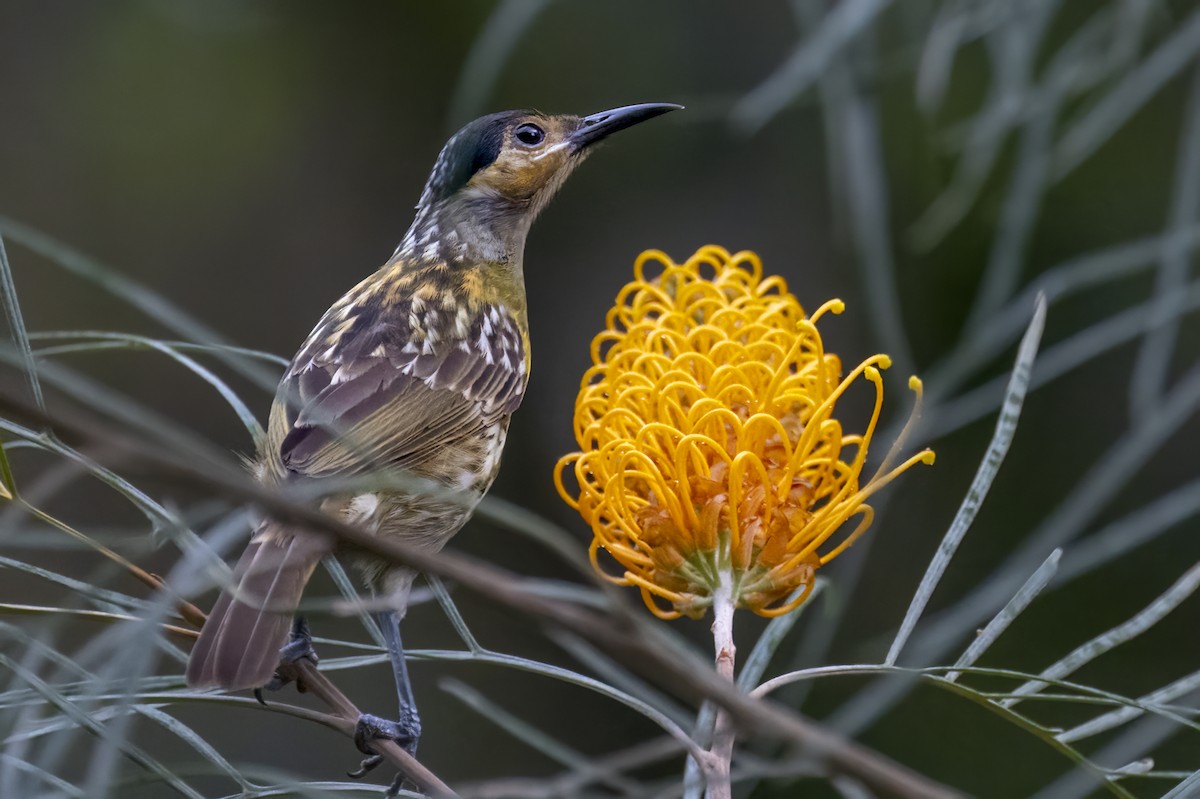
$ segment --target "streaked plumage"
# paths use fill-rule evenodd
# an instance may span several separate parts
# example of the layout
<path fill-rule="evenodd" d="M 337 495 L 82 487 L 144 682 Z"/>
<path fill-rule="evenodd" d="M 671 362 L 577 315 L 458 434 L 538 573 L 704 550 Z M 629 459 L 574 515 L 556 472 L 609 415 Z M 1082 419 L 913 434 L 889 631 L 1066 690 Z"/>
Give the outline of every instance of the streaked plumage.
<path fill-rule="evenodd" d="M 442 150 L 420 199 L 415 220 L 391 260 L 340 298 L 324 315 L 295 356 L 281 381 L 257 464 L 258 478 L 270 484 L 398 471 L 435 481 L 457 493 L 456 501 L 418 491 L 384 490 L 326 498 L 322 508 L 373 531 L 436 552 L 465 522 L 496 476 L 510 418 L 522 400 L 530 373 L 530 350 L 522 263 L 525 238 L 535 217 L 588 152 L 588 145 L 614 131 L 665 112 L 675 106 L 631 106 L 586 118 L 515 111 L 482 117 L 459 131 Z M 260 524 L 236 569 L 236 598 L 227 593 L 219 599 L 193 651 L 188 670 L 188 684 L 255 689 L 271 679 L 303 588 L 321 558 L 333 551 L 333 539 L 318 533 L 291 528 L 269 519 Z M 414 574 L 410 571 L 364 557 L 356 562 L 370 590 L 388 599 L 402 616 Z"/>

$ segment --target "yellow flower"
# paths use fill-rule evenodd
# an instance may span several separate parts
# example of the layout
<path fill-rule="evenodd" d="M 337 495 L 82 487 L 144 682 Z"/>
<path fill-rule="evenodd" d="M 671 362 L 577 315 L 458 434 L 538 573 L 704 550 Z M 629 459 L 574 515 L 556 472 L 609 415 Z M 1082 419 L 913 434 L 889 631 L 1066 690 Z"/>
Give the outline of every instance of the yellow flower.
<path fill-rule="evenodd" d="M 842 313 L 843 302 L 830 300 L 808 317 L 781 277 L 764 277 L 759 257 L 707 245 L 680 266 L 660 251 L 645 251 L 635 263 L 635 280 L 622 289 L 591 349 L 593 366 L 584 374 L 573 422 L 580 451 L 563 457 L 555 470 L 559 494 L 592 526 L 591 561 L 601 575 L 618 584 L 637 586 L 650 610 L 662 618 L 703 615 L 718 587 L 724 585 L 738 605 L 768 617 L 788 612 L 803 602 L 812 587 L 815 570 L 837 556 L 870 526 L 874 514 L 866 499 L 918 461 L 933 463 L 933 452 L 926 450 L 893 467 L 891 453 L 871 478 L 860 485 L 861 472 L 884 399 L 880 371 L 891 365 L 887 355 L 873 355 L 843 378 L 839 357 L 826 352 L 815 324 L 826 312 Z M 875 386 L 875 406 L 864 434 L 846 434 L 833 414 L 836 400 L 860 378 Z M 602 569 L 598 559 L 602 548 L 624 569 L 617 577 Z M 579 487 L 576 497 L 563 484 L 564 472 L 570 471 Z M 921 384 L 915 376 L 908 382 L 920 402 Z"/>

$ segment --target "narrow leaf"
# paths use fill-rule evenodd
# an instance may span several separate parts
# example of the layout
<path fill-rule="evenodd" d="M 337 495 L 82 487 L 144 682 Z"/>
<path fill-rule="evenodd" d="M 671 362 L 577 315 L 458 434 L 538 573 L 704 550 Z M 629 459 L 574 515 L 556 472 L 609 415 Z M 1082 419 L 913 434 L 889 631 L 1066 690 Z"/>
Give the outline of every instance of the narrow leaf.
<path fill-rule="evenodd" d="M 886 665 L 894 665 L 959 545 L 970 527 L 996 475 L 1013 440 L 1044 325 L 1046 313 L 1046 299 L 1039 295 L 1032 319 L 1021 342 L 1000 414 L 986 454 L 979 466 L 970 488 L 928 568 L 913 598 L 885 660 Z"/>

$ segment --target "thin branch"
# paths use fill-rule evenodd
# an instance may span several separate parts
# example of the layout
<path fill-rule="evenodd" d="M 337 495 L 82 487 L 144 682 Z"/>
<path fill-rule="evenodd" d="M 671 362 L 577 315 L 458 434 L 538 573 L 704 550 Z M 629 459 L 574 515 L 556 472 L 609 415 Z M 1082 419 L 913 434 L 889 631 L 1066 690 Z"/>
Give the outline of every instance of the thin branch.
<path fill-rule="evenodd" d="M 281 666 L 281 672 L 293 667 L 296 671 L 297 682 L 324 702 L 343 721 L 342 732 L 352 737 L 358 720 L 362 713 L 311 661 L 302 659 L 289 666 Z M 369 745 L 378 753 L 395 765 L 407 777 L 424 791 L 437 799 L 457 799 L 458 795 L 420 762 L 395 742 L 387 739 L 372 740 Z"/>
<path fill-rule="evenodd" d="M 711 628 L 714 645 L 715 669 L 718 675 L 732 684 L 735 680 L 736 649 L 733 636 L 734 601 L 733 592 L 733 581 L 731 567 L 726 563 L 722 569 L 722 576 L 712 597 L 713 621 Z M 731 770 L 736 731 L 729 713 L 724 709 L 718 709 L 714 725 L 712 745 L 708 762 L 700 764 L 708 784 L 706 799 L 732 799 Z M 722 556 L 726 561 L 729 556 L 726 550 Z"/>
<path fill-rule="evenodd" d="M 19 505 L 36 518 L 92 548 L 127 571 L 135 579 L 154 590 L 169 591 L 160 578 L 151 574 L 114 551 L 62 521 L 31 505 L 17 495 L 16 500 Z M 177 597 L 174 601 L 179 614 L 190 623 L 198 627 L 203 625 L 206 615 L 192 603 Z M 1 450 L 0 458 L 5 458 Z"/>
<path fill-rule="evenodd" d="M 280 673 L 291 681 L 295 681 L 302 691 L 310 691 L 333 711 L 339 722 L 338 729 L 350 738 L 354 736 L 356 724 L 362 713 L 310 660 L 301 660 L 294 663 L 280 666 Z M 457 799 L 458 795 L 414 757 L 392 740 L 381 739 L 369 743 L 376 752 L 397 766 L 403 774 L 436 799 Z M 165 591 L 166 587 L 161 579 L 143 572 L 148 583 L 157 590 Z M 205 615 L 193 606 L 189 606 L 200 616 L 200 625 L 204 623 Z"/>
<path fill-rule="evenodd" d="M 20 398 L 4 395 L 5 388 L 0 386 L 0 407 L 50 422 L 60 430 L 108 444 L 113 452 L 136 459 L 179 482 L 217 491 L 227 497 L 257 505 L 281 521 L 331 533 L 344 549 L 366 552 L 378 558 L 458 581 L 486 598 L 579 633 L 669 685 L 682 696 L 697 702 L 711 699 L 729 711 L 740 731 L 795 741 L 810 748 L 814 757 L 825 758 L 834 771 L 852 773 L 871 785 L 902 796 L 929 799 L 955 797 L 960 794 L 881 755 L 834 734 L 776 704 L 751 699 L 669 639 L 650 633 L 650 622 L 619 603 L 603 611 L 550 600 L 525 590 L 521 576 L 448 550 L 434 555 L 406 543 L 378 538 L 277 490 L 248 480 L 233 462 L 221 470 L 199 459 L 185 459 L 112 428 L 110 424 L 83 411 L 67 407 L 59 408 L 52 420 Z"/>
<path fill-rule="evenodd" d="M 129 615 L 97 611 L 7 603 L 0 603 L 0 614 L 9 613 L 17 615 L 65 615 L 108 623 L 113 623 L 129 621 L 138 621 L 137 617 Z M 199 634 L 196 630 L 163 623 L 159 628 L 163 631 L 188 640 L 195 640 Z"/>

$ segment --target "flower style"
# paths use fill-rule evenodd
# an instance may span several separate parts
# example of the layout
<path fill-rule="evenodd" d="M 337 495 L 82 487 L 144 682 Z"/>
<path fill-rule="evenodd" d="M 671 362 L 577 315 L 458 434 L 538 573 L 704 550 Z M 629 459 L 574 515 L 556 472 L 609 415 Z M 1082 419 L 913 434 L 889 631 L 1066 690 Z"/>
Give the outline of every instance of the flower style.
<path fill-rule="evenodd" d="M 576 404 L 573 428 L 581 451 L 562 457 L 556 469 L 557 491 L 594 529 L 590 558 L 599 573 L 614 583 L 638 587 L 649 609 L 661 618 L 702 617 L 718 589 L 762 616 L 777 616 L 799 607 L 813 587 L 815 570 L 835 558 L 870 526 L 874 513 L 865 500 L 918 461 L 932 464 L 935 455 L 927 449 L 893 466 L 904 433 L 872 477 L 860 485 L 861 473 L 884 400 L 881 371 L 891 364 L 887 355 L 872 355 L 843 378 L 839 357 L 826 352 L 815 323 L 827 313 L 841 314 L 845 304 L 831 299 L 809 317 L 779 276 L 764 277 L 758 256 L 707 245 L 680 266 L 660 251 L 646 251 L 635 261 L 635 280 L 622 289 L 591 349 L 593 366 L 585 373 Z M 864 434 L 845 434 L 834 414 L 836 401 L 860 378 L 875 386 L 875 406 Z M 599 550 L 607 552 L 624 571 L 616 577 L 600 567 Z M 918 397 L 908 427 L 917 416 L 922 385 L 915 376 L 908 383 Z M 564 486 L 564 472 L 570 472 L 579 486 L 576 497 Z"/>

